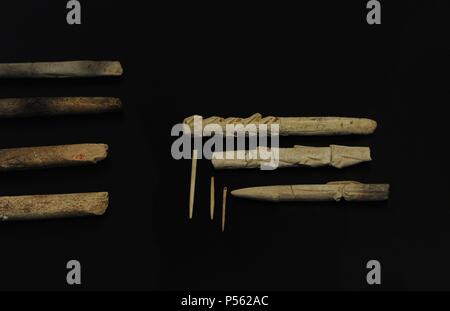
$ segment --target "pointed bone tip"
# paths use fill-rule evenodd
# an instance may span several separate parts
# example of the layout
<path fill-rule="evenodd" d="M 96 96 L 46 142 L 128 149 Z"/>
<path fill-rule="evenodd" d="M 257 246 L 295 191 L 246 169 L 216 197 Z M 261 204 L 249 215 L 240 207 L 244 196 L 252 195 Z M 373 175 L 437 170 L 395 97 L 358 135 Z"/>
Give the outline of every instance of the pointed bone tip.
<path fill-rule="evenodd" d="M 242 198 L 250 199 L 255 198 L 255 194 L 253 190 L 253 188 L 242 188 L 244 189 L 239 189 L 231 191 L 231 195 L 235 197 Z"/>
<path fill-rule="evenodd" d="M 242 191 L 245 189 L 236 189 L 238 190 L 234 190 L 230 192 L 232 196 L 239 197 L 241 197 L 242 196 L 244 192 Z"/>
<path fill-rule="evenodd" d="M 213 157 L 211 160 L 212 166 L 213 164 L 214 169 L 220 169 L 221 167 L 219 164 L 221 163 L 216 159 Z"/>

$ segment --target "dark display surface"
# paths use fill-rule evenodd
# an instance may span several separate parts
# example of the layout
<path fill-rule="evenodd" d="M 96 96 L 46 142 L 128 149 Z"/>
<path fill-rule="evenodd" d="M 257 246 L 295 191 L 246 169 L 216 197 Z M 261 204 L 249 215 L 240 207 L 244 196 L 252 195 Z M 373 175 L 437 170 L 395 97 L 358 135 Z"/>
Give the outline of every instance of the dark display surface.
<path fill-rule="evenodd" d="M 82 26 L 67 26 L 65 1 L 10 1 L 0 4 L 0 62 L 16 62 L 90 59 L 120 60 L 125 70 L 122 78 L 58 80 L 0 80 L 0 97 L 55 96 L 121 96 L 125 109 L 119 114 L 0 120 L 0 148 L 81 143 L 109 143 L 111 157 L 96 166 L 4 173 L 0 177 L 0 195 L 15 195 L 109 191 L 111 200 L 106 216 L 94 218 L 0 223 L 0 290 L 57 290 L 62 289 L 113 290 L 346 290 L 373 289 L 366 283 L 366 263 L 373 258 L 382 264 L 382 285 L 377 288 L 388 290 L 447 290 L 450 273 L 449 220 L 450 213 L 447 145 L 450 59 L 448 1 L 383 1 L 382 26 L 368 26 L 364 1 L 281 1 L 276 4 L 260 1 L 242 6 L 185 0 L 182 4 L 151 1 L 83 1 Z M 274 171 L 214 171 L 209 161 L 199 161 L 194 219 L 188 220 L 190 161 L 174 161 L 171 156 L 171 127 L 192 114 L 247 117 L 256 112 L 277 116 L 341 116 L 374 118 L 380 125 L 374 135 L 357 137 L 281 137 L 283 148 L 298 144 L 316 146 L 333 144 L 371 146 L 374 161 L 341 170 L 333 168 L 296 168 Z M 304 184 L 343 180 L 391 184 L 391 200 L 380 203 L 257 203 L 229 197 L 226 233 L 220 231 L 220 199 L 216 200 L 216 220 L 209 221 L 209 181 L 213 173 L 216 178 L 216 198 L 220 198 L 222 187 L 236 188 L 277 184 Z M 66 284 L 66 263 L 73 258 L 82 264 L 82 286 L 71 287 Z"/>

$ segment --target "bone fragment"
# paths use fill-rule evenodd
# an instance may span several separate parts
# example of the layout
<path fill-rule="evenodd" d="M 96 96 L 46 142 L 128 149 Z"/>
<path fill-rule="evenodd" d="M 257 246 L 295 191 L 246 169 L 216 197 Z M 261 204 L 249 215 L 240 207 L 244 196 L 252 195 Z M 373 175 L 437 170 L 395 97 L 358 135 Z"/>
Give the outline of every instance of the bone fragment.
<path fill-rule="evenodd" d="M 248 118 L 241 118 L 231 117 L 227 118 L 217 117 L 212 117 L 204 119 L 200 116 L 192 116 L 184 120 L 184 124 L 190 129 L 190 133 L 196 136 L 207 136 L 211 132 L 217 132 L 219 129 L 225 136 L 250 135 L 254 135 L 259 133 L 264 129 L 268 130 L 266 134 L 278 134 L 282 136 L 308 136 L 331 135 L 348 135 L 352 134 L 359 135 L 365 135 L 372 134 L 375 130 L 377 126 L 377 122 L 373 120 L 364 118 L 328 117 L 263 117 L 261 114 L 257 113 Z M 275 129 L 271 125 L 278 125 L 278 132 L 272 133 Z M 234 131 L 227 131 L 227 126 L 234 128 Z"/>
<path fill-rule="evenodd" d="M 214 220 L 215 201 L 215 180 L 214 176 L 211 177 L 210 192 L 210 216 L 211 220 Z"/>
<path fill-rule="evenodd" d="M 224 186 L 223 191 L 222 209 L 222 232 L 224 232 L 225 231 L 226 215 L 227 196 L 228 192 L 228 188 Z"/>
<path fill-rule="evenodd" d="M 339 201 L 343 200 L 348 201 L 383 201 L 388 199 L 389 195 L 389 184 L 363 184 L 358 182 L 348 181 L 340 181 L 338 182 L 331 182 L 326 184 L 314 185 L 293 185 L 271 186 L 248 188 L 241 189 L 232 191 L 232 195 L 237 197 L 255 200 L 272 202 L 307 201 Z"/>
<path fill-rule="evenodd" d="M 189 211 L 189 219 L 192 219 L 193 217 L 194 204 L 195 196 L 196 179 L 197 167 L 198 151 L 194 148 L 192 155 L 192 164 L 191 173 L 190 190 Z"/>
<path fill-rule="evenodd" d="M 97 193 L 81 193 L 71 194 L 49 195 L 10 196 L 0 197 L 0 221 L 33 220 L 44 219 L 77 217 L 90 216 L 98 216 L 104 214 L 108 206 L 109 202 L 108 193 L 103 192 Z"/>
<path fill-rule="evenodd" d="M 278 168 L 295 167 L 313 167 L 332 166 L 338 168 L 343 168 L 365 162 L 371 161 L 370 147 L 350 147 L 344 146 L 332 145 L 329 147 L 318 147 L 296 146 L 293 148 L 276 148 L 258 147 L 257 149 L 246 151 L 237 151 L 215 152 L 212 157 L 212 163 L 215 169 L 246 169 L 268 167 Z"/>
<path fill-rule="evenodd" d="M 91 114 L 97 114 L 109 112 L 121 111 L 122 105 L 120 98 L 100 97 L 50 97 L 48 98 L 10 98 L 0 99 L 0 118 L 18 118 L 25 117 L 48 116 L 68 115 Z"/>
<path fill-rule="evenodd" d="M 38 147 L 12 148 L 10 149 L 0 149 L 0 172 L 7 171 L 50 168 L 58 167 L 77 166 L 95 164 L 100 161 L 104 160 L 107 156 L 108 150 L 108 145 L 104 144 L 78 144 L 74 145 L 69 145 Z"/>
<path fill-rule="evenodd" d="M 50 62 L 15 63 L 6 63 L 0 64 L 0 78 L 84 78 L 110 76 L 121 76 L 123 73 L 123 69 L 119 61 L 92 61 L 86 60 L 88 61 L 72 61 Z"/>

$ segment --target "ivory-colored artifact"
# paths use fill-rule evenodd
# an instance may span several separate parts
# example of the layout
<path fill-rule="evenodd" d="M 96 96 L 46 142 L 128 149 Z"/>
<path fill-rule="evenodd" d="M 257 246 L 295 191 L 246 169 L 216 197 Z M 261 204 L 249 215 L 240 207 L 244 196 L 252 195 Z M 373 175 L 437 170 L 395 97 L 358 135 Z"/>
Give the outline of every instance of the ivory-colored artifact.
<path fill-rule="evenodd" d="M 90 216 L 98 216 L 104 214 L 109 204 L 109 195 L 104 191 L 99 193 L 83 193 L 55 195 L 38 195 L 7 197 L 9 196 L 0 197 L 0 221 L 31 220 L 44 219 L 77 217 Z"/>
<path fill-rule="evenodd" d="M 123 73 L 123 69 L 120 62 L 116 61 L 88 61 L 72 61 L 50 62 L 15 63 L 6 63 L 0 64 L 0 78 L 83 78 L 109 76 L 121 76 Z"/>
<path fill-rule="evenodd" d="M 59 167 L 76 166 L 94 164 L 105 159 L 108 152 L 108 145 L 104 144 L 78 144 L 74 145 L 49 146 L 41 147 L 32 147 L 5 149 L 0 149 L 0 172 L 5 171 L 36 169 Z"/>
<path fill-rule="evenodd" d="M 214 220 L 215 201 L 215 180 L 214 176 L 211 177 L 210 192 L 210 216 L 211 220 Z"/>
<path fill-rule="evenodd" d="M 226 217 L 226 208 L 227 200 L 228 188 L 224 186 L 223 191 L 222 209 L 222 231 L 223 233 L 225 229 Z"/>
<path fill-rule="evenodd" d="M 271 166 L 278 168 L 306 166 L 311 167 L 332 166 L 338 168 L 342 168 L 358 164 L 359 163 L 371 161 L 370 147 L 350 147 L 344 146 L 332 145 L 329 147 L 318 147 L 296 146 L 293 148 L 275 148 L 259 147 L 255 150 L 218 152 L 213 153 L 212 159 L 212 163 L 215 169 L 233 169 L 260 168 L 264 166 Z"/>
<path fill-rule="evenodd" d="M 47 116 L 67 115 L 88 114 L 95 114 L 118 111 L 122 109 L 122 104 L 120 98 L 100 97 L 51 97 L 49 98 L 12 98 L 0 99 L 0 118 L 15 118 L 24 117 Z"/>
<path fill-rule="evenodd" d="M 232 196 L 254 200 L 276 202 L 303 201 L 339 201 L 343 200 L 348 201 L 380 201 L 387 200 L 389 196 L 389 184 L 364 184 L 352 181 L 340 181 L 338 182 L 331 182 L 326 184 L 312 185 L 293 185 L 271 186 L 247 188 L 236 190 L 231 192 Z"/>
<path fill-rule="evenodd" d="M 193 219 L 194 202 L 195 196 L 196 178 L 197 166 L 198 152 L 195 148 L 192 153 L 192 162 L 191 175 L 190 190 L 189 211 L 189 219 Z"/>
<path fill-rule="evenodd" d="M 271 125 L 279 125 L 279 135 L 284 136 L 306 136 L 329 135 L 347 135 L 351 134 L 362 135 L 372 134 L 375 130 L 377 126 L 377 122 L 373 120 L 364 118 L 326 117 L 263 117 L 261 114 L 257 113 L 248 118 L 240 118 L 232 117 L 228 118 L 216 117 L 212 117 L 205 119 L 201 119 L 201 124 L 202 128 L 198 129 L 197 121 L 201 116 L 191 116 L 183 121 L 191 129 L 191 134 L 203 136 L 208 136 L 204 130 L 207 125 L 208 132 L 217 127 L 222 130 L 224 135 L 229 136 L 244 134 L 251 135 L 258 134 L 261 130 L 261 125 L 267 125 L 267 134 L 271 134 Z M 233 133 L 228 133 L 227 129 L 227 125 L 235 127 Z"/>

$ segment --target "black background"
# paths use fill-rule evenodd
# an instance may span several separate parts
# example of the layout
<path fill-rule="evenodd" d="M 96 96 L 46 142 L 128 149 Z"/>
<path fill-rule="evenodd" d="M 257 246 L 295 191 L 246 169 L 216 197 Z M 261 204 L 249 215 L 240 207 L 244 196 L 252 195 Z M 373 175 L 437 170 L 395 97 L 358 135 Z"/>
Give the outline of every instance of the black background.
<path fill-rule="evenodd" d="M 0 290 L 111 290 L 444 290 L 450 288 L 449 218 L 450 214 L 447 148 L 449 48 L 449 1 L 382 1 L 382 26 L 369 26 L 366 22 L 366 1 L 250 1 L 237 6 L 226 2 L 185 1 L 181 4 L 169 1 L 82 1 L 82 26 L 66 25 L 66 1 L 2 1 L 0 8 L 0 62 L 90 59 L 119 59 L 126 70 L 122 79 L 0 81 L 0 97 L 53 96 L 120 96 L 125 104 L 123 113 L 107 115 L 33 119 L 2 120 L 0 124 L 1 148 L 26 146 L 96 142 L 109 143 L 111 151 L 109 159 L 97 166 L 26 172 L 2 173 L 0 180 L 0 195 L 109 191 L 112 199 L 105 217 L 0 224 Z M 367 137 L 281 138 L 282 146 L 297 144 L 320 146 L 330 144 L 371 145 L 374 159 L 372 163 L 341 170 L 331 168 L 282 170 L 274 172 L 244 171 L 215 172 L 218 198 L 223 185 L 233 189 L 247 186 L 298 183 L 322 183 L 334 180 L 356 180 L 369 183 L 391 183 L 391 199 L 386 203 L 357 204 L 341 203 L 263 204 L 230 198 L 226 233 L 221 233 L 219 211 L 214 222 L 209 221 L 209 178 L 214 172 L 208 161 L 200 161 L 194 220 L 187 220 L 190 170 L 190 161 L 176 161 L 171 158 L 171 127 L 191 115 L 248 116 L 254 112 L 279 116 L 306 116 L 329 115 L 367 117 L 376 119 L 380 125 L 375 135 Z M 81 287 L 71 287 L 66 284 L 66 262 L 72 259 L 80 260 L 83 270 Z M 382 285 L 375 288 L 366 284 L 366 263 L 373 258 L 382 263 Z"/>

